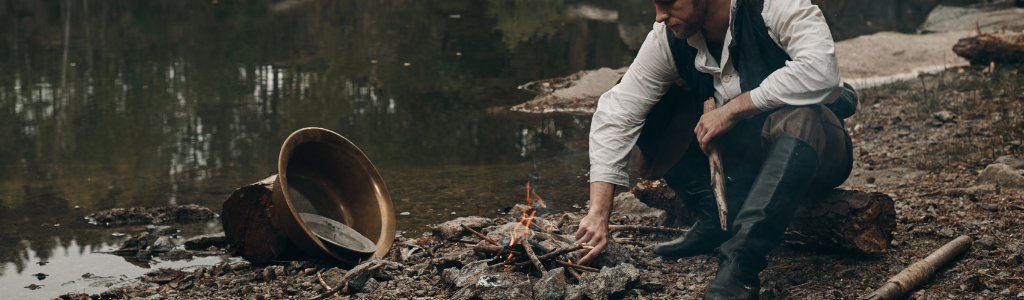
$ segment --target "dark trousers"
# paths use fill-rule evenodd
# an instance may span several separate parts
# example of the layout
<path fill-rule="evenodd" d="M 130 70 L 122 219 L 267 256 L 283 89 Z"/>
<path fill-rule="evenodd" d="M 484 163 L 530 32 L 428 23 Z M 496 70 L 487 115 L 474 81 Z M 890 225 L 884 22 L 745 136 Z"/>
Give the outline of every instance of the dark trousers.
<path fill-rule="evenodd" d="M 745 200 L 767 152 L 776 138 L 783 135 L 793 136 L 809 144 L 818 154 L 820 165 L 811 186 L 811 190 L 828 189 L 841 185 L 852 171 L 852 143 L 840 120 L 824 105 L 809 106 L 786 106 L 759 114 L 751 118 L 742 120 L 732 129 L 715 140 L 721 152 L 726 179 L 727 197 L 731 212 L 735 213 Z M 661 105 L 662 110 L 657 112 L 652 109 L 638 144 L 641 150 L 641 176 L 649 179 L 662 174 L 669 186 L 676 190 L 689 184 L 709 184 L 710 178 L 708 160 L 693 137 L 693 129 L 702 112 L 699 102 L 683 97 Z"/>

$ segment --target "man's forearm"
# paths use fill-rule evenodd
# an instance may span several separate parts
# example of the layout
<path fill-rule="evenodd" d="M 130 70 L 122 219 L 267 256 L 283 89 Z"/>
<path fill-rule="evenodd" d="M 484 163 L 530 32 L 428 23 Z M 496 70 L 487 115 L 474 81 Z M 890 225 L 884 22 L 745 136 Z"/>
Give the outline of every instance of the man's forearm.
<path fill-rule="evenodd" d="M 590 206 L 589 215 L 602 217 L 606 220 L 610 217 L 612 209 L 612 202 L 614 191 L 616 186 L 614 184 L 606 182 L 595 182 L 597 181 L 591 183 L 590 188 L 591 192 L 590 199 Z"/>

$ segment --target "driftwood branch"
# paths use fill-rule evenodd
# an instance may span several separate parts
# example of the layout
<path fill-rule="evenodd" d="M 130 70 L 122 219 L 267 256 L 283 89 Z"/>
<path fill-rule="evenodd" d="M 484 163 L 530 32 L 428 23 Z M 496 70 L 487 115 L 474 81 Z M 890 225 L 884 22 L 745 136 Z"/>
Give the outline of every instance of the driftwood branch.
<path fill-rule="evenodd" d="M 349 294 L 349 284 L 350 280 L 357 276 L 367 272 L 372 272 L 381 267 L 384 266 L 384 263 L 377 263 L 376 265 L 369 267 L 363 267 L 361 270 L 358 266 L 349 271 L 343 278 L 339 280 L 339 285 L 335 288 L 327 291 L 322 294 L 310 299 L 313 300 L 324 299 L 329 297 L 337 293 Z"/>
<path fill-rule="evenodd" d="M 1007 34 L 984 34 L 979 31 L 979 35 L 961 39 L 953 46 L 952 50 L 958 55 L 968 60 L 973 64 L 980 65 L 985 65 L 992 62 L 1001 63 L 1011 63 L 1009 64 L 1024 62 L 1024 34 L 1009 35 Z"/>
<path fill-rule="evenodd" d="M 726 200 L 726 192 L 725 179 L 721 155 L 719 150 L 715 141 L 711 141 L 707 146 L 708 152 L 708 158 L 710 167 L 712 188 L 715 196 L 718 209 L 721 228 L 724 231 L 728 231 L 727 224 L 727 218 L 728 214 Z M 714 97 L 704 102 L 704 114 L 708 113 L 716 108 Z"/>
<path fill-rule="evenodd" d="M 863 300 L 892 300 L 910 291 L 928 278 L 934 273 L 936 269 L 946 264 L 954 258 L 967 251 L 973 243 L 973 239 L 966 235 L 961 236 L 946 244 L 925 258 L 915 262 L 895 276 L 891 278 L 879 289 L 859 299 Z"/>

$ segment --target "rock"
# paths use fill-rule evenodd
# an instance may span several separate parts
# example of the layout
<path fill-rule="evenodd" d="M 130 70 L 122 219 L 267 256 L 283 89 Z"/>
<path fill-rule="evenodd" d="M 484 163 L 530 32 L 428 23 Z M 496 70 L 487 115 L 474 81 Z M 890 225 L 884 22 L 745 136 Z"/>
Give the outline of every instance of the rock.
<path fill-rule="evenodd" d="M 170 226 L 163 226 L 147 225 L 146 230 L 150 235 L 157 236 L 164 236 L 176 234 L 179 231 L 175 228 Z"/>
<path fill-rule="evenodd" d="M 285 270 L 284 266 L 269 266 L 264 269 L 263 274 L 263 280 L 269 282 L 275 280 L 279 276 L 285 275 Z M 334 279 L 333 282 L 336 282 L 341 279 L 344 274 L 345 273 L 341 273 L 337 278 L 331 278 L 335 276 L 324 276 L 325 280 Z M 322 275 L 329 275 L 326 273 L 331 272 L 329 270 Z M 331 270 L 337 270 L 339 269 L 335 268 Z"/>
<path fill-rule="evenodd" d="M 580 285 L 566 285 L 566 295 L 565 300 L 580 300 L 584 299 L 585 295 L 583 289 Z"/>
<path fill-rule="evenodd" d="M 190 259 L 193 257 L 192 254 L 185 250 L 181 249 L 173 249 L 160 256 L 162 258 L 166 260 L 181 260 Z"/>
<path fill-rule="evenodd" d="M 989 165 L 978 175 L 978 181 L 981 182 L 996 184 L 1002 187 L 1020 188 L 1024 186 L 1024 176 L 1023 176 L 1008 165 L 999 163 Z"/>
<path fill-rule="evenodd" d="M 150 248 L 150 250 L 159 250 L 157 251 L 165 250 L 169 250 L 174 249 L 176 245 L 166 236 L 161 236 L 154 242 Z"/>
<path fill-rule="evenodd" d="M 123 248 L 128 248 L 145 249 L 149 246 L 150 242 L 150 234 L 147 232 L 143 232 L 134 236 L 123 242 L 120 248 L 125 249 Z"/>
<path fill-rule="evenodd" d="M 439 269 L 444 269 L 453 267 L 458 268 L 478 260 L 479 259 L 473 249 L 466 249 L 446 254 L 444 256 L 432 260 L 431 264 Z"/>
<path fill-rule="evenodd" d="M 564 268 L 559 268 L 549 270 L 538 282 L 533 285 L 533 298 L 536 300 L 548 300 L 563 299 L 565 296 L 566 285 L 567 283 L 564 274 Z"/>
<path fill-rule="evenodd" d="M 622 264 L 613 268 L 603 267 L 600 273 L 594 273 L 590 272 L 582 274 L 580 286 L 587 297 L 593 300 L 603 300 L 620 295 L 626 291 L 629 286 L 636 282 L 639 277 L 639 272 L 632 264 Z"/>
<path fill-rule="evenodd" d="M 996 240 L 993 236 L 989 235 L 986 234 L 977 240 L 978 244 L 983 248 L 981 249 L 990 250 L 994 250 L 996 247 Z"/>
<path fill-rule="evenodd" d="M 634 262 L 627 249 L 619 244 L 609 240 L 607 246 L 597 258 L 595 262 L 595 266 L 617 266 L 624 263 L 632 263 Z"/>
<path fill-rule="evenodd" d="M 212 210 L 195 204 L 149 208 L 145 207 L 117 208 L 94 213 L 87 216 L 91 223 L 110 226 L 115 225 L 144 224 L 156 224 L 168 221 L 193 220 L 202 220 L 211 219 L 218 216 Z"/>
<path fill-rule="evenodd" d="M 380 284 L 376 279 L 372 278 L 371 278 L 366 281 L 366 282 L 363 286 L 363 288 L 358 292 L 365 293 L 373 293 L 380 285 Z"/>
<path fill-rule="evenodd" d="M 510 300 L 530 299 L 534 299 L 533 290 L 531 283 L 528 279 L 526 282 L 522 282 L 508 289 L 504 294 L 503 299 Z"/>
<path fill-rule="evenodd" d="M 1001 207 L 997 204 L 991 203 L 982 203 L 978 206 L 982 209 L 993 212 L 998 212 L 1000 208 Z"/>
<path fill-rule="evenodd" d="M 982 185 L 977 185 L 966 188 L 962 188 L 952 189 L 945 194 L 952 196 L 979 196 L 997 194 L 997 187 L 993 184 L 980 184 Z"/>
<path fill-rule="evenodd" d="M 376 279 L 380 281 L 387 281 L 392 280 L 400 276 L 405 268 L 402 264 L 396 262 L 388 261 L 380 261 L 383 265 L 372 272 L 371 276 Z"/>
<path fill-rule="evenodd" d="M 152 254 L 150 250 L 139 250 L 136 254 L 136 259 L 141 260 L 150 260 Z"/>
<path fill-rule="evenodd" d="M 957 116 L 953 113 L 949 111 L 943 110 L 944 111 L 940 111 L 933 113 L 933 117 L 937 120 L 942 122 L 945 123 L 953 121 L 956 117 Z"/>
<path fill-rule="evenodd" d="M 460 225 L 465 225 L 475 230 L 480 230 L 485 227 L 491 226 L 493 223 L 491 219 L 477 216 L 472 216 L 468 217 L 462 217 L 449 221 L 443 223 L 433 228 L 433 234 L 447 240 L 456 240 L 464 234 L 468 234 L 470 233 L 465 231 Z"/>
<path fill-rule="evenodd" d="M 492 299 L 506 299 L 506 292 L 513 288 L 532 291 L 532 286 L 529 285 L 529 279 L 526 274 L 519 272 L 507 272 L 486 268 L 486 261 L 481 261 L 483 265 L 482 271 L 477 271 L 475 276 L 470 273 L 465 277 L 466 281 L 460 281 L 464 287 L 454 294 L 451 298 L 456 300 L 481 299 L 485 300 Z M 476 262 L 463 268 L 463 271 L 471 271 L 478 268 Z"/>
<path fill-rule="evenodd" d="M 1004 156 L 1000 156 L 995 163 L 1004 164 L 1014 169 L 1021 169 L 1024 165 L 1024 157 Z"/>
<path fill-rule="evenodd" d="M 459 269 L 454 267 L 443 269 L 441 276 L 443 283 L 450 285 L 455 285 L 458 279 L 459 273 Z"/>
<path fill-rule="evenodd" d="M 663 210 L 650 207 L 642 202 L 631 192 L 623 192 L 613 198 L 613 209 L 614 207 L 613 215 L 617 215 L 623 217 L 635 218 L 652 217 L 656 217 L 663 213 Z"/>
<path fill-rule="evenodd" d="M 472 284 L 478 279 L 479 275 L 483 270 L 487 268 L 487 260 L 482 260 L 468 264 L 460 269 L 459 273 L 455 281 L 455 286 L 461 288 Z"/>
<path fill-rule="evenodd" d="M 223 248 L 227 247 L 227 241 L 224 231 L 219 233 L 211 234 L 197 236 L 190 238 L 184 242 L 185 249 L 192 250 L 197 250 L 204 249 L 208 248 L 212 246 L 214 247 Z"/>

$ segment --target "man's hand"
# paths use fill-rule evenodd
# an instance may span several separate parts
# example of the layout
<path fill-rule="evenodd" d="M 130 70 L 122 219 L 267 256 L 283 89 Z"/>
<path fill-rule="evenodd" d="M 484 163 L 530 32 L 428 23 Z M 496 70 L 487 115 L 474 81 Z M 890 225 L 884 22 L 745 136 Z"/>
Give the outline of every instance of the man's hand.
<path fill-rule="evenodd" d="M 578 262 L 581 264 L 588 264 L 596 259 L 596 258 L 606 247 L 608 242 L 607 238 L 608 234 L 608 218 L 589 214 L 585 217 L 579 223 L 579 228 L 575 235 L 578 243 L 585 243 L 595 248 L 581 250 L 585 256 Z"/>
<path fill-rule="evenodd" d="M 605 182 L 591 182 L 591 197 L 590 210 L 587 216 L 580 220 L 579 228 L 575 234 L 578 243 L 585 243 L 595 248 L 589 249 L 585 249 L 581 251 L 585 256 L 578 262 L 581 264 L 587 264 L 595 260 L 598 255 L 604 250 L 607 245 L 608 227 L 608 221 L 610 217 L 612 209 L 612 196 L 615 189 L 615 185 Z"/>
<path fill-rule="evenodd" d="M 753 103 L 748 92 L 746 92 L 726 103 L 725 105 L 702 115 L 694 130 L 695 136 L 703 152 L 708 155 L 708 146 L 713 139 L 729 131 L 737 124 L 740 119 L 752 116 L 761 112 Z"/>

